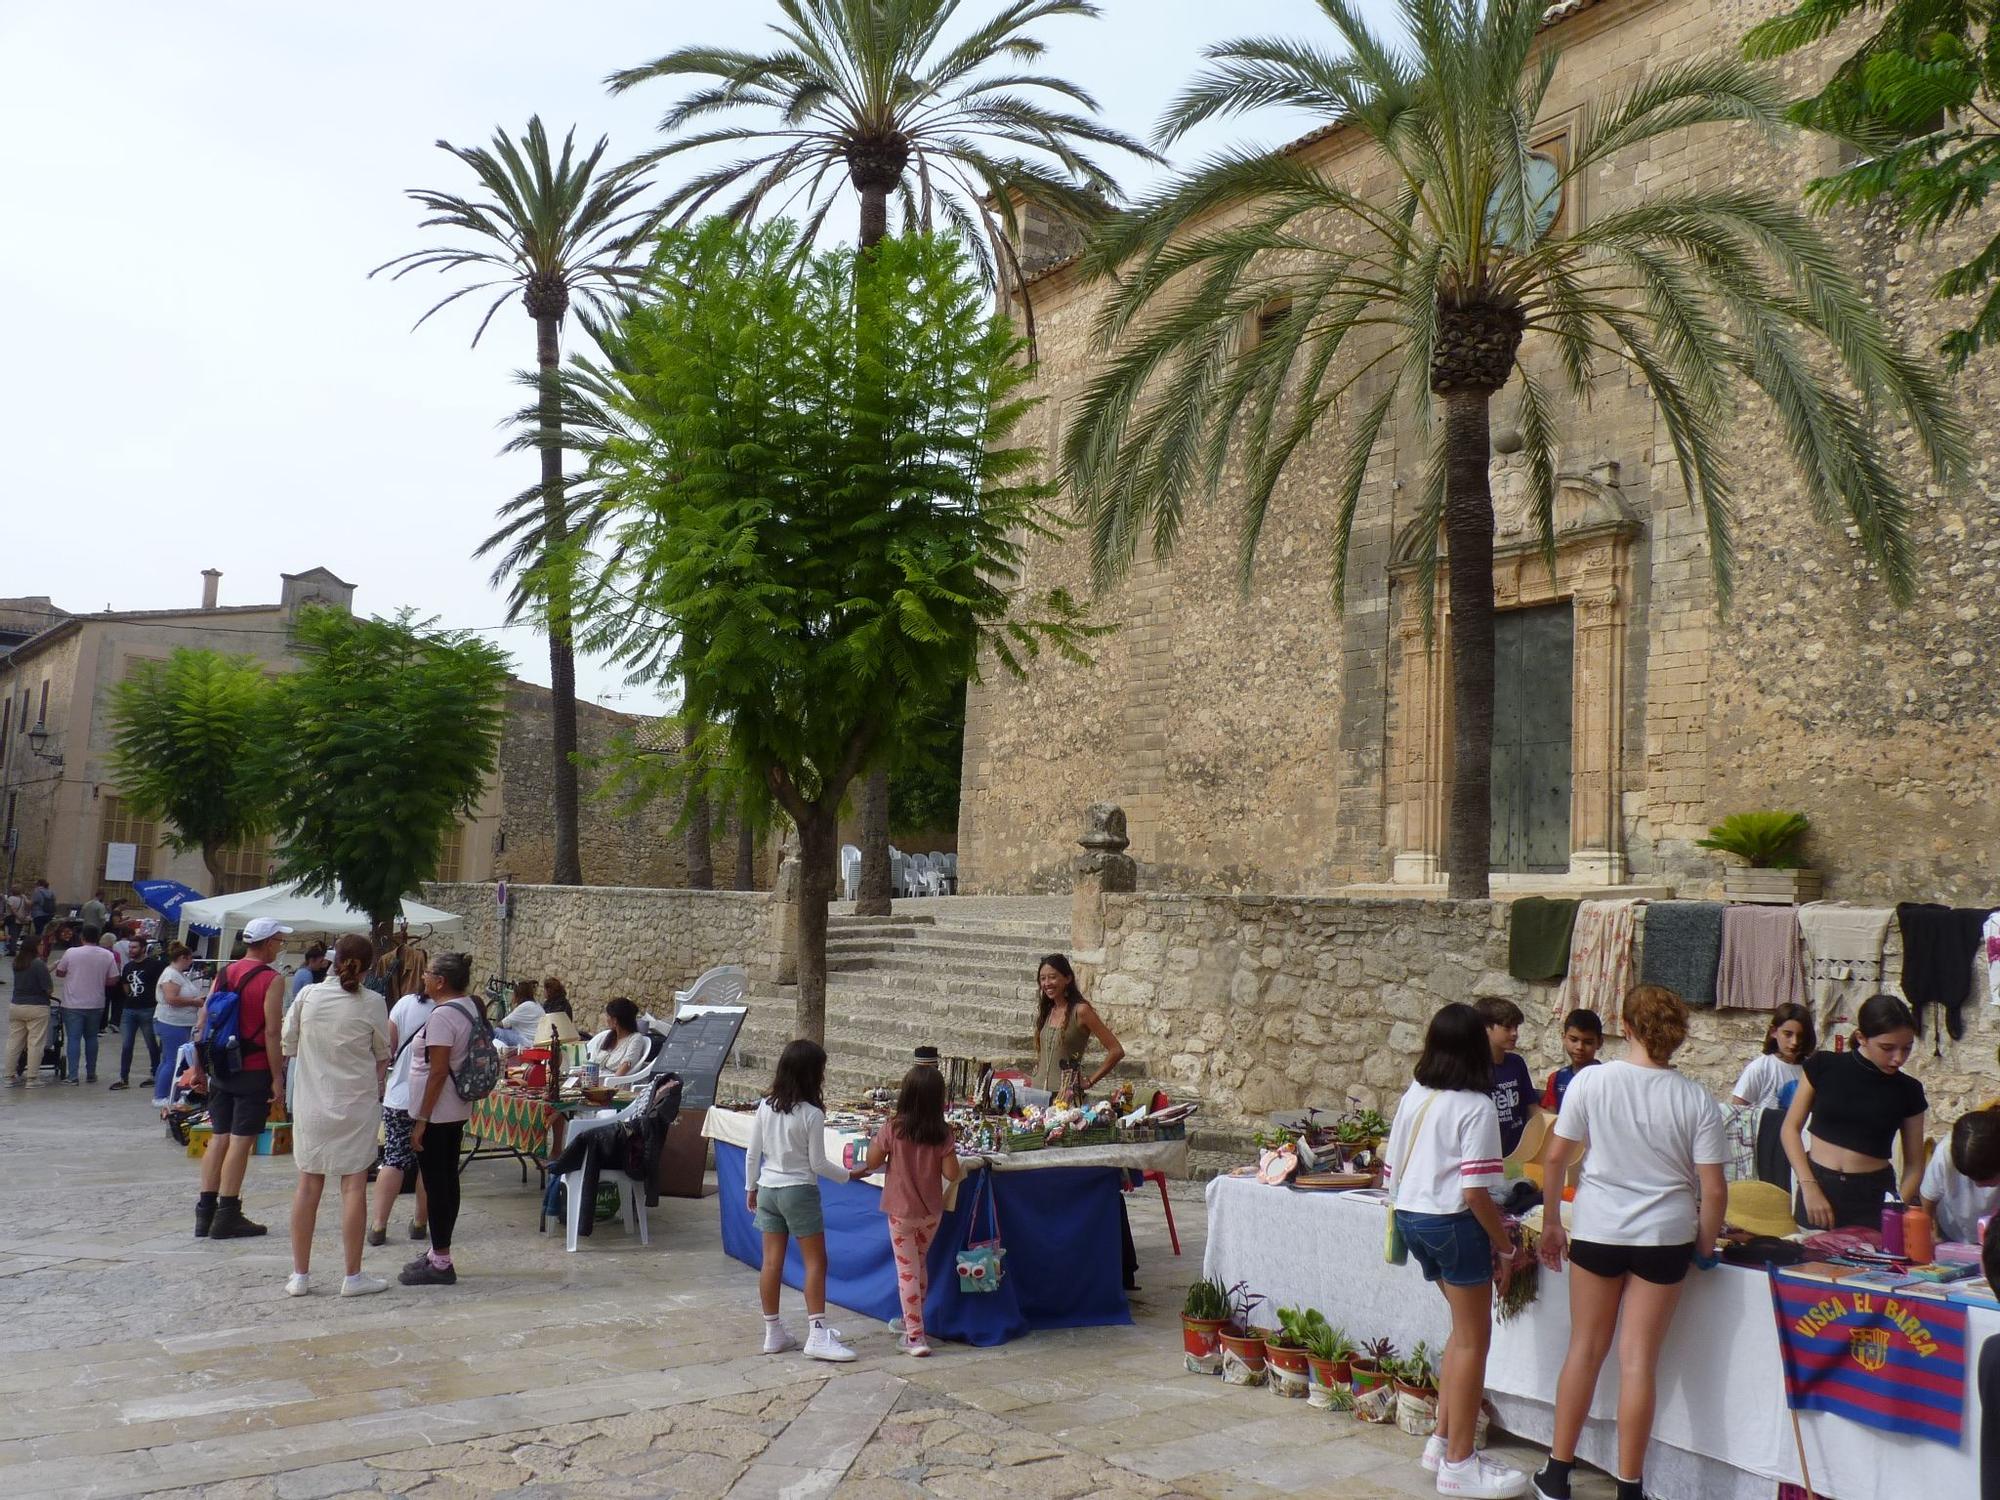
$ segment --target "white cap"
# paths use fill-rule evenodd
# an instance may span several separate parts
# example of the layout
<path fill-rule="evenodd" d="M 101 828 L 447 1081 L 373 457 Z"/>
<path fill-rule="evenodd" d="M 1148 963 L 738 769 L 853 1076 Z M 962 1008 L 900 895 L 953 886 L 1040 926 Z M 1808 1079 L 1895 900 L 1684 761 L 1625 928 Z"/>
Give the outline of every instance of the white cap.
<path fill-rule="evenodd" d="M 247 944 L 261 943 L 277 936 L 291 934 L 293 929 L 269 918 L 256 918 L 249 922 L 242 931 L 242 939 Z"/>

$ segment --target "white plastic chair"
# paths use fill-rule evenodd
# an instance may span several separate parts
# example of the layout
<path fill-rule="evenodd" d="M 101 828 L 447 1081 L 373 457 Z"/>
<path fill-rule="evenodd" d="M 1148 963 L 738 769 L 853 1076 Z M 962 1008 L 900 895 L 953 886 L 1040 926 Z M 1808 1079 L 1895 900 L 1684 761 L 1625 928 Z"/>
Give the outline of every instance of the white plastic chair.
<path fill-rule="evenodd" d="M 956 852 L 935 856 L 941 861 L 947 888 L 947 894 L 956 894 L 958 877 Z"/>
<path fill-rule="evenodd" d="M 734 1004 L 741 999 L 747 986 L 747 969 L 741 965 L 718 965 L 701 974 L 687 990 L 676 992 L 674 996 L 676 1011 L 688 1005 L 725 1006 Z"/>
<path fill-rule="evenodd" d="M 929 856 L 920 853 L 910 856 L 907 868 L 910 893 L 914 896 L 927 896 L 936 894 Z"/>
<path fill-rule="evenodd" d="M 621 1171 L 608 1175 L 621 1186 L 624 1219 L 628 1233 L 636 1233 L 642 1247 L 650 1244 L 647 1210 L 644 1198 L 644 1184 L 634 1182 Z M 605 1109 L 593 1116 L 577 1118 L 571 1122 L 567 1139 L 572 1144 L 580 1134 L 607 1128 L 625 1119 L 636 1118 L 651 1096 L 652 1086 L 649 1081 L 622 1110 Z M 566 1210 L 566 1250 L 572 1254 L 578 1250 L 581 1215 L 586 1210 L 582 1201 L 584 1172 L 580 1169 L 563 1175 Z M 600 1173 L 600 1184 L 609 1179 Z M 588 1211 L 595 1212 L 593 1202 Z"/>
<path fill-rule="evenodd" d="M 862 854 L 858 847 L 851 845 L 843 845 L 840 851 L 840 875 L 845 899 L 852 902 L 858 898 Z"/>
<path fill-rule="evenodd" d="M 910 883 L 909 857 L 892 846 L 890 852 L 890 884 L 892 897 L 906 897 L 911 894 Z"/>

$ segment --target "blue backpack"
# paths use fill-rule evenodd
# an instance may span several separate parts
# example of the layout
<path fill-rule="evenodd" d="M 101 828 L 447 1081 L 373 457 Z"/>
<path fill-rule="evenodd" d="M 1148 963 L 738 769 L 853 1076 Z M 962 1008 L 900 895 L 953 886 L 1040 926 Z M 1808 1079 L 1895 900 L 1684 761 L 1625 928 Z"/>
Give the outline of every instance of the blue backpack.
<path fill-rule="evenodd" d="M 200 1045 L 204 1067 L 215 1078 L 228 1078 L 243 1069 L 241 1029 L 242 993 L 257 975 L 271 971 L 271 965 L 260 963 L 239 977 L 236 988 L 223 988 L 220 981 L 205 1002 Z"/>

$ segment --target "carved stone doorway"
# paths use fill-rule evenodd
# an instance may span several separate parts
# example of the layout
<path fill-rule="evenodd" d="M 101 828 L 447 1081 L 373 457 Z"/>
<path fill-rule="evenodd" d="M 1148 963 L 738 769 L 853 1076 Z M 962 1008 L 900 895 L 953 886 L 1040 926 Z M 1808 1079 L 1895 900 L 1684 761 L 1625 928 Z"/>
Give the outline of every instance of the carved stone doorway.
<path fill-rule="evenodd" d="M 1554 574 L 1543 558 L 1528 506 L 1525 461 L 1517 454 L 1495 458 L 1492 479 L 1496 514 L 1495 607 L 1504 612 L 1567 604 L 1571 618 L 1567 862 L 1559 871 L 1545 850 L 1535 856 L 1542 870 L 1592 885 L 1623 883 L 1627 872 L 1620 802 L 1623 773 L 1627 617 L 1632 595 L 1632 547 L 1643 526 L 1618 492 L 1616 463 L 1557 478 Z M 1416 575 L 1420 562 L 1412 528 L 1404 528 L 1390 569 L 1396 604 L 1394 680 L 1387 746 L 1386 835 L 1397 883 L 1432 884 L 1442 881 L 1451 771 L 1452 713 L 1449 684 L 1449 611 L 1442 586 L 1437 592 L 1434 642 L 1427 644 Z"/>

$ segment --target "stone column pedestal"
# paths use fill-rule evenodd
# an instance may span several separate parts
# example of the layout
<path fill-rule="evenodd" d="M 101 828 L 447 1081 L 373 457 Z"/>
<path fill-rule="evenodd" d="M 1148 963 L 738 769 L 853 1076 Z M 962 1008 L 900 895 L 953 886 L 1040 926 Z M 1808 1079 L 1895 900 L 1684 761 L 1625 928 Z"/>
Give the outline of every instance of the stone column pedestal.
<path fill-rule="evenodd" d="M 788 831 L 781 846 L 781 859 L 769 899 L 766 964 L 771 982 L 781 985 L 795 985 L 798 981 L 798 932 L 800 900 L 802 888 L 800 852 L 797 832 Z"/>
<path fill-rule="evenodd" d="M 1137 862 L 1124 852 L 1129 846 L 1126 816 L 1121 807 L 1108 803 L 1094 803 L 1087 809 L 1085 830 L 1079 842 L 1083 852 L 1073 860 L 1072 949 L 1077 953 L 1095 953 L 1103 948 L 1104 934 L 1103 895 L 1136 891 Z"/>

